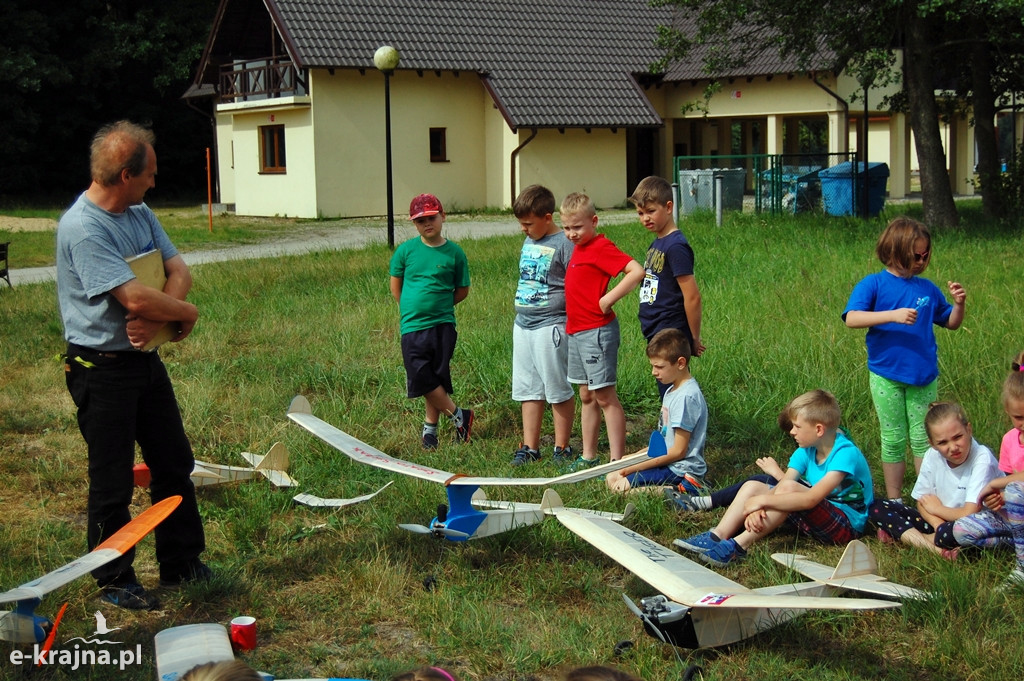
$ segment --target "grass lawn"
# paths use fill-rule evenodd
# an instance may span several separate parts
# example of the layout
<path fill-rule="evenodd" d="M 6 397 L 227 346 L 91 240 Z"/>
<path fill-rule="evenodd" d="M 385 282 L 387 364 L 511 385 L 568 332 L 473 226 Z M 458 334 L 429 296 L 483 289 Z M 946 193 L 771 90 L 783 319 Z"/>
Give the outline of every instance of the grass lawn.
<path fill-rule="evenodd" d="M 444 666 L 466 680 L 547 680 L 578 664 L 612 664 L 648 680 L 678 678 L 682 664 L 699 663 L 709 679 L 1011 679 L 1024 670 L 1020 617 L 1024 592 L 993 593 L 1014 563 L 1010 552 L 991 552 L 951 564 L 924 552 L 868 541 L 884 576 L 934 593 L 934 599 L 895 610 L 858 613 L 812 613 L 724 650 L 676 651 L 648 637 L 620 599 L 646 597 L 654 591 L 554 521 L 465 544 L 439 542 L 399 530 L 397 523 L 426 523 L 445 497 L 440 487 L 353 463 L 285 419 L 288 403 L 296 393 L 308 396 L 317 415 L 386 452 L 445 470 L 504 476 L 519 441 L 519 409 L 509 398 L 512 311 L 520 237 L 499 237 L 464 242 L 474 279 L 469 298 L 458 307 L 459 342 L 453 365 L 457 401 L 478 411 L 472 444 L 457 447 L 443 424 L 439 450 L 423 454 L 418 444 L 423 402 L 405 399 L 396 306 L 387 293 L 387 248 L 196 266 L 193 294 L 202 316 L 190 339 L 163 349 L 197 458 L 240 466 L 239 451 L 265 453 L 277 440 L 287 444 L 300 491 L 326 497 L 353 497 L 395 483 L 371 501 L 335 512 L 294 506 L 291 491 L 274 489 L 264 480 L 199 490 L 214 582 L 161 593 L 162 610 L 138 614 L 100 605 L 92 580 L 82 579 L 48 596 L 37 610 L 51 617 L 68 602 L 57 643 L 92 633 L 99 608 L 125 648 L 141 645 L 146 659 L 125 671 L 93 665 L 73 671 L 53 667 L 32 672 L 32 678 L 153 679 L 152 636 L 165 627 L 255 615 L 260 645 L 242 659 L 281 678 L 342 676 L 380 680 L 421 663 Z M 705 215 L 682 223 L 697 253 L 707 353 L 692 364 L 710 407 L 707 457 L 714 485 L 725 485 L 755 472 L 754 458 L 770 454 L 784 462 L 795 445 L 775 424 L 776 414 L 793 395 L 818 386 L 835 392 L 844 410 L 844 423 L 867 455 L 881 490 L 877 424 L 868 394 L 863 331 L 847 330 L 839 317 L 855 281 L 880 267 L 872 252 L 884 221 L 729 215 L 720 229 Z M 62 377 L 62 335 L 52 282 L 0 291 L 0 474 L 6 483 L 0 491 L 0 590 L 52 570 L 85 551 L 86 454 Z M 1011 358 L 1024 344 L 1019 328 L 1024 298 L 1013 259 L 1020 249 L 1020 232 L 986 224 L 968 205 L 963 227 L 935 234 L 929 279 L 962 281 L 968 292 L 966 320 L 958 332 L 938 331 L 941 396 L 964 404 L 979 441 L 995 448 L 1009 426 L 998 397 Z M 637 299 L 633 294 L 616 305 L 622 322 L 619 393 L 629 418 L 628 451 L 642 447 L 656 422 L 657 395 L 635 318 Z M 775 551 L 797 552 L 834 564 L 843 550 L 780 533 L 755 546 L 746 562 L 721 572 L 750 587 L 801 580 L 768 557 Z M 638 495 L 631 528 L 665 545 L 713 526 L 719 512 L 678 518 L 656 496 Z M 620 511 L 628 501 L 593 480 L 558 490 L 567 505 Z M 635 223 L 606 229 L 619 246 L 641 261 L 650 236 Z M 151 537 L 141 543 L 135 565 L 147 587 L 158 580 Z M 9 664 L 10 644 L 0 643 L 0 678 L 28 678 L 29 669 Z M 172 238 L 205 230 L 205 216 L 195 215 L 172 229 Z M 491 497 L 537 501 L 541 491 L 495 488 Z M 623 658 L 612 655 L 615 643 L 629 639 L 637 643 Z M 527 474 L 554 475 L 554 466 L 542 461 Z M 136 511 L 149 504 L 146 492 L 136 491 Z M 259 228 L 270 235 L 289 226 L 278 223 Z M 550 422 L 544 452 L 550 459 Z"/>

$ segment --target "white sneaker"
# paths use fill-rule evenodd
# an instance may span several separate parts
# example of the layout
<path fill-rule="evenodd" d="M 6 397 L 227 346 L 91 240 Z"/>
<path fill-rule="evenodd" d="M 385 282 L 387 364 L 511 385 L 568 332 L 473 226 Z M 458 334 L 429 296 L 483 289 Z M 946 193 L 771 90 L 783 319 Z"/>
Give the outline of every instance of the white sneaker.
<path fill-rule="evenodd" d="M 1017 589 L 1024 587 L 1024 568 L 1018 565 L 996 589 L 997 592 L 1002 593 Z"/>

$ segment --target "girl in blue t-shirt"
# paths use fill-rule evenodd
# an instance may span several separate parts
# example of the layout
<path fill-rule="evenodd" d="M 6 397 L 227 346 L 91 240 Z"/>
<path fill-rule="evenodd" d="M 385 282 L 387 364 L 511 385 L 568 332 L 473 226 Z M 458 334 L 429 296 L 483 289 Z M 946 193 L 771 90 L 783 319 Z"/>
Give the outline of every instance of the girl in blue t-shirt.
<path fill-rule="evenodd" d="M 930 263 L 931 237 L 929 229 L 919 221 L 903 216 L 891 220 L 876 244 L 876 255 L 886 269 L 863 278 L 855 287 L 843 313 L 843 319 L 849 328 L 868 328 L 866 338 L 870 388 L 881 431 L 881 456 L 887 498 L 901 499 L 908 440 L 918 471 L 929 444 L 924 425 L 924 417 L 929 404 L 937 399 L 938 361 L 933 324 L 952 330 L 959 328 L 964 317 L 966 292 L 961 283 L 950 281 L 946 283 L 954 302 L 950 306 L 939 286 L 919 276 Z"/>

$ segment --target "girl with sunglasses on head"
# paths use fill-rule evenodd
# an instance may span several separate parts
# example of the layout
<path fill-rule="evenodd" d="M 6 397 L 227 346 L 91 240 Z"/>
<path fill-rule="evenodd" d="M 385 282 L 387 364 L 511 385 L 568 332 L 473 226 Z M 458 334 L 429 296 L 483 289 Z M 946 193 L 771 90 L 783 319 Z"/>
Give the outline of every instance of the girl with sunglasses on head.
<path fill-rule="evenodd" d="M 862 279 L 855 287 L 842 316 L 848 328 L 868 328 L 866 336 L 870 388 L 881 431 L 881 458 L 887 498 L 901 500 L 908 442 L 914 456 L 915 470 L 919 471 L 923 457 L 929 446 L 924 420 L 929 404 L 937 400 L 938 359 L 933 324 L 954 330 L 960 327 L 965 313 L 966 290 L 959 282 L 946 282 L 953 301 L 951 305 L 938 285 L 920 276 L 929 264 L 932 246 L 930 230 L 924 224 L 903 215 L 892 220 L 880 236 L 876 246 L 876 255 L 885 268 Z"/>

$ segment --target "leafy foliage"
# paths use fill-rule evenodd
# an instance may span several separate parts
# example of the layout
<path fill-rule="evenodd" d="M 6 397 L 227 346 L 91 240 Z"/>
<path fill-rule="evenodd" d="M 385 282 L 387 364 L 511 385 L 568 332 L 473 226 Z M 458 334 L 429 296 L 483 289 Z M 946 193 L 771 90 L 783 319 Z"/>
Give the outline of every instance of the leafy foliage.
<path fill-rule="evenodd" d="M 212 143 L 209 121 L 179 100 L 189 84 L 208 31 L 218 0 L 176 0 L 172 2 L 145 2 L 141 0 L 0 0 L 0 107 L 5 113 L 0 119 L 0 135 L 5 141 L 5 161 L 0 167 L 0 191 L 9 201 L 14 197 L 48 198 L 62 202 L 88 183 L 87 150 L 91 136 L 102 124 L 125 117 L 152 125 L 157 133 L 160 168 L 165 177 L 174 178 L 174 188 L 155 191 L 154 196 L 184 194 L 204 186 L 204 148 Z"/>
<path fill-rule="evenodd" d="M 800 67 L 808 68 L 816 60 L 832 58 L 835 69 L 844 68 L 866 88 L 886 85 L 902 75 L 905 91 L 889 103 L 892 108 L 909 111 L 921 167 L 926 221 L 935 225 L 949 225 L 957 222 L 937 121 L 940 111 L 935 95 L 936 89 L 956 92 L 958 96 L 944 101 L 961 112 L 968 101 L 977 118 L 979 172 L 983 183 L 992 186 L 997 167 L 995 139 L 991 131 L 996 101 L 1006 93 L 1024 91 L 1021 61 L 1024 56 L 1024 14 L 1020 0 L 934 0 L 918 3 L 871 0 L 861 3 L 803 0 L 654 0 L 653 4 L 679 6 L 682 29 L 662 28 L 657 43 L 667 51 L 662 67 L 673 60 L 684 58 L 699 48 L 707 74 L 721 74 L 768 49 L 795 60 Z M 989 215 L 1006 215 L 994 193 L 984 196 Z M 902 72 L 893 69 L 895 48 L 903 49 L 904 65 Z"/>

